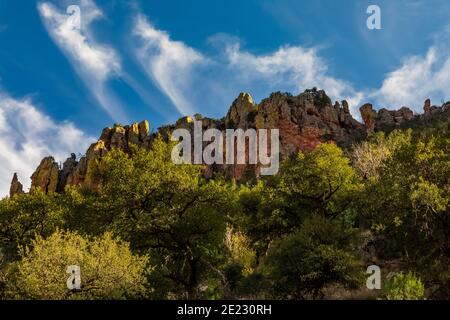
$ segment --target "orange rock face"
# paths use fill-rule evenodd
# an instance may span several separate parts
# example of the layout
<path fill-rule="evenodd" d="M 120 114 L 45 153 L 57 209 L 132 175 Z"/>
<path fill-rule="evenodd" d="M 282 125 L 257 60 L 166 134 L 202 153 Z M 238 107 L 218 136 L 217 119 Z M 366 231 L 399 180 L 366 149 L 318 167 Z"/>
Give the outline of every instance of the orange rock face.
<path fill-rule="evenodd" d="M 426 99 L 424 103 L 424 108 L 423 106 L 424 112 L 424 114 L 427 115 L 431 113 L 431 103 L 430 99 Z"/>
<path fill-rule="evenodd" d="M 24 193 L 23 189 L 23 185 L 19 182 L 17 174 L 18 173 L 14 173 L 13 178 L 11 182 L 10 193 L 10 198 L 14 197 L 17 194 L 22 194 Z"/>
<path fill-rule="evenodd" d="M 313 88 L 297 96 L 278 92 L 256 104 L 248 93 L 241 93 L 232 104 L 226 116 L 219 120 L 198 116 L 180 118 L 175 124 L 164 126 L 158 129 L 158 134 L 167 139 L 174 130 L 180 128 L 187 129 L 193 135 L 195 120 L 202 122 L 202 131 L 213 128 L 223 132 L 227 129 L 279 129 L 280 160 L 300 151 L 310 151 L 323 142 L 332 141 L 342 146 L 347 146 L 386 126 L 395 126 L 419 116 L 415 116 L 409 108 L 405 107 L 395 111 L 384 109 L 375 112 L 371 104 L 364 104 L 360 109 L 364 124 L 359 123 L 351 115 L 346 101 L 332 103 L 324 91 Z M 99 185 L 92 175 L 95 163 L 113 148 L 119 148 L 129 153 L 132 144 L 143 148 L 149 148 L 155 135 L 150 135 L 150 127 L 147 120 L 127 126 L 116 126 L 104 129 L 98 141 L 90 146 L 85 155 L 77 161 L 75 155 L 68 158 L 61 169 L 52 157 L 44 158 L 32 177 L 32 188 L 40 188 L 46 192 L 63 192 L 67 185 L 95 188 Z M 211 177 L 216 173 L 224 174 L 229 178 L 240 180 L 248 176 L 258 176 L 261 163 L 248 164 L 248 144 L 245 149 L 246 164 L 214 164 L 204 167 L 205 177 Z M 450 110 L 450 102 L 441 107 L 432 106 L 428 99 L 424 105 L 425 115 Z M 11 187 L 12 193 L 21 193 L 21 186 L 15 175 Z M 234 155 L 236 163 L 237 151 L 235 146 Z M 203 148 L 209 143 L 203 141 Z M 269 155 L 271 150 L 269 143 Z"/>
<path fill-rule="evenodd" d="M 41 162 L 37 169 L 33 174 L 31 178 L 32 181 L 31 186 L 31 190 L 38 189 L 38 188 L 47 193 L 53 193 L 57 191 L 57 189 L 59 178 L 59 166 L 55 161 L 53 157 L 45 157 Z"/>
<path fill-rule="evenodd" d="M 398 110 L 390 110 L 383 108 L 375 112 L 372 105 L 367 103 L 360 108 L 361 116 L 364 122 L 366 129 L 368 135 L 376 131 L 386 129 L 384 128 L 394 127 L 411 120 L 414 118 L 414 112 L 407 107 L 403 107 Z"/>
<path fill-rule="evenodd" d="M 334 141 L 340 144 L 347 144 L 364 136 L 364 127 L 351 117 L 346 102 L 332 104 L 325 92 L 320 90 L 313 89 L 296 96 L 280 93 L 275 93 L 257 105 L 248 93 L 241 93 L 231 106 L 225 118 L 221 120 L 206 118 L 196 115 L 195 120 L 202 120 L 202 130 L 214 128 L 224 131 L 228 129 L 278 129 L 280 137 L 280 158 L 282 159 L 295 152 L 312 150 L 320 143 L 326 141 Z M 112 148 L 119 148 L 129 153 L 131 144 L 146 148 L 150 146 L 152 137 L 149 133 L 150 129 L 147 120 L 127 126 L 116 126 L 104 129 L 98 141 L 90 146 L 85 155 L 78 162 L 74 155 L 67 159 L 61 168 L 54 162 L 53 158 L 47 158 L 42 161 L 32 178 L 32 188 L 40 188 L 47 192 L 63 192 L 66 186 L 82 186 L 90 188 L 96 188 L 98 184 L 93 177 L 92 172 L 96 161 L 101 158 Z M 205 166 L 205 175 L 210 177 L 217 172 L 224 173 L 227 177 L 239 180 L 249 174 L 258 176 L 261 164 L 248 164 L 249 149 L 247 144 L 245 151 L 246 164 L 216 164 Z M 172 131 L 178 128 L 185 128 L 192 133 L 194 127 L 194 117 L 184 117 L 175 124 L 160 128 L 158 133 L 167 138 Z M 237 149 L 235 145 L 235 163 L 237 159 Z M 268 152 L 272 151 L 269 144 Z"/>
<path fill-rule="evenodd" d="M 375 123 L 377 115 L 376 114 L 373 110 L 373 106 L 368 103 L 363 105 L 360 109 L 361 116 L 363 120 L 368 134 L 373 133 L 375 130 Z"/>

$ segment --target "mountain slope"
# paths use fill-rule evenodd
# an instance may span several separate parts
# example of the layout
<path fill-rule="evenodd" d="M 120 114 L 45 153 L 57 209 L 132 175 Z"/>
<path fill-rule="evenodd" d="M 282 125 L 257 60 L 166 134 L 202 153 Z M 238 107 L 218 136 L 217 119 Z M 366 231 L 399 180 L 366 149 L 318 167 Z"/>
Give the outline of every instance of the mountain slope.
<path fill-rule="evenodd" d="M 63 192 L 67 185 L 94 188 L 97 184 L 93 176 L 94 164 L 113 148 L 119 148 L 130 154 L 132 144 L 147 149 L 158 134 L 168 139 L 171 132 L 178 128 L 184 128 L 193 133 L 195 120 L 202 121 L 202 130 L 214 128 L 224 131 L 228 129 L 279 129 L 280 137 L 280 158 L 284 159 L 293 153 L 312 150 L 321 142 L 333 141 L 342 146 L 348 146 L 357 141 L 364 139 L 367 135 L 380 130 L 388 132 L 396 128 L 425 128 L 448 125 L 450 117 L 450 103 L 446 103 L 442 107 L 432 106 L 429 100 L 425 101 L 424 114 L 415 116 L 407 106 L 395 111 L 382 109 L 375 113 L 371 104 L 364 104 L 360 109 L 364 124 L 359 123 L 351 116 L 347 101 L 333 103 L 323 90 L 314 88 L 295 96 L 285 93 L 275 92 L 258 104 L 254 103 L 250 95 L 242 92 L 232 104 L 226 116 L 221 119 L 205 118 L 198 114 L 193 117 L 183 117 L 174 124 L 161 127 L 154 133 L 150 133 L 150 124 L 146 121 L 125 126 L 116 125 L 111 128 L 105 128 L 97 141 L 90 146 L 85 155 L 78 160 L 73 153 L 61 166 L 51 157 L 44 158 L 32 176 L 32 190 L 39 187 L 46 192 Z M 251 174 L 253 176 L 259 175 L 259 165 L 244 164 L 224 165 L 215 164 L 205 167 L 205 176 L 210 177 L 217 172 L 222 173 L 227 177 L 239 180 Z M 23 192 L 15 175 L 11 185 L 11 195 Z"/>

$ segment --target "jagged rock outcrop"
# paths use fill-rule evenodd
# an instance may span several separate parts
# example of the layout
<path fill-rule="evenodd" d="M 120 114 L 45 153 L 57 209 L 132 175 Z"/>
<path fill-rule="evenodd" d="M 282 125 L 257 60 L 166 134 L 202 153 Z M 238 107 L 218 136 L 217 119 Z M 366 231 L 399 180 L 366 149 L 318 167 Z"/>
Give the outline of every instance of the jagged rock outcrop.
<path fill-rule="evenodd" d="M 243 105 L 246 109 L 242 113 L 247 117 L 243 128 L 268 129 L 279 129 L 280 141 L 280 158 L 284 159 L 291 154 L 300 151 L 308 151 L 313 149 L 320 143 L 326 141 L 334 141 L 341 145 L 346 145 L 365 136 L 364 127 L 354 119 L 351 115 L 346 101 L 333 104 L 323 90 L 318 90 L 314 88 L 296 96 L 281 92 L 273 93 L 269 98 L 262 100 L 258 106 L 253 106 L 248 103 L 241 103 L 235 101 L 234 106 Z M 242 178 L 247 172 L 252 171 L 253 167 L 243 166 L 237 166 L 231 176 L 238 179 Z M 258 165 L 254 169 L 253 175 L 258 173 Z"/>
<path fill-rule="evenodd" d="M 72 154 L 63 164 L 61 169 L 52 156 L 43 159 L 31 178 L 31 191 L 38 188 L 48 193 L 55 192 L 63 192 L 66 186 L 81 186 L 89 188 L 93 188 L 97 187 L 98 183 L 93 176 L 96 161 L 100 159 L 112 148 L 119 148 L 129 153 L 132 144 L 141 147 L 149 147 L 151 139 L 150 132 L 150 127 L 148 121 L 143 121 L 140 123 L 135 123 L 129 126 L 116 125 L 112 128 L 105 128 L 102 132 L 99 140 L 91 145 L 84 156 L 77 161 L 75 154 Z"/>
<path fill-rule="evenodd" d="M 43 159 L 37 169 L 31 177 L 31 190 L 40 189 L 46 193 L 52 193 L 56 192 L 59 180 L 59 166 L 55 161 L 53 157 L 50 156 Z"/>
<path fill-rule="evenodd" d="M 232 104 L 225 118 L 225 124 L 227 128 L 239 128 L 246 129 L 254 122 L 254 118 L 257 113 L 257 107 L 249 93 L 240 93 L 238 97 Z"/>
<path fill-rule="evenodd" d="M 197 114 L 194 118 L 188 117 L 181 118 L 175 125 L 162 127 L 158 132 L 164 132 L 164 136 L 178 128 L 188 129 L 192 135 L 194 128 L 193 120 L 202 120 L 202 130 L 213 128 L 221 130 L 230 129 L 279 129 L 280 141 L 280 158 L 283 159 L 294 152 L 312 150 L 320 143 L 326 141 L 334 141 L 341 145 L 346 145 L 365 137 L 365 128 L 351 116 L 347 102 L 333 104 L 323 90 L 311 89 L 297 96 L 279 92 L 273 94 L 259 104 L 255 104 L 251 96 L 247 93 L 241 93 L 234 101 L 224 119 L 218 120 L 202 117 Z M 209 166 L 205 169 L 205 174 L 208 178 L 216 172 L 220 172 L 231 178 L 240 179 L 249 174 L 253 176 L 259 174 L 260 165 L 248 164 L 216 164 Z M 246 149 L 246 159 L 248 159 L 248 149 Z M 237 148 L 235 147 L 235 157 L 237 156 Z M 224 150 L 224 158 L 228 151 Z"/>
<path fill-rule="evenodd" d="M 430 115 L 431 113 L 431 101 L 430 99 L 426 99 L 424 103 L 424 108 L 423 106 L 424 111 L 424 115 Z"/>
<path fill-rule="evenodd" d="M 402 107 L 398 110 L 388 110 L 384 108 L 380 109 L 378 112 L 379 120 L 379 124 L 382 125 L 398 125 L 404 122 L 409 121 L 413 119 L 414 115 L 413 111 L 411 110 L 407 107 Z"/>
<path fill-rule="evenodd" d="M 330 99 L 323 90 L 317 90 L 314 88 L 296 96 L 280 93 L 274 93 L 269 98 L 265 99 L 258 105 L 258 109 L 254 119 L 254 127 L 257 129 L 267 128 L 265 129 L 276 128 L 280 129 L 281 149 L 281 155 L 284 156 L 300 150 L 304 151 L 314 149 L 320 142 L 327 141 L 334 141 L 341 145 L 347 145 L 365 136 L 365 130 L 364 126 L 354 119 L 350 114 L 347 102 L 338 103 L 332 104 Z"/>
<path fill-rule="evenodd" d="M 295 96 L 286 93 L 276 92 L 256 105 L 249 93 L 241 93 L 233 102 L 226 116 L 221 119 L 211 119 L 198 114 L 181 118 L 174 124 L 160 127 L 157 132 L 166 140 L 174 130 L 180 128 L 186 129 L 193 135 L 195 121 L 201 121 L 202 131 L 213 128 L 223 131 L 227 129 L 279 129 L 280 143 L 280 158 L 283 159 L 296 152 L 313 150 L 320 142 L 333 141 L 342 146 L 347 146 L 377 131 L 395 127 L 423 117 L 429 117 L 437 113 L 450 111 L 450 102 L 445 103 L 442 107 L 433 106 L 428 98 L 424 104 L 424 115 L 415 115 L 408 107 L 403 107 L 398 110 L 381 109 L 376 112 L 371 104 L 364 104 L 360 109 L 364 125 L 355 120 L 350 113 L 347 101 L 333 103 L 323 90 L 314 88 Z M 131 153 L 131 144 L 143 148 L 149 148 L 156 134 L 150 135 L 150 127 L 147 120 L 127 126 L 116 125 L 103 130 L 98 141 L 91 145 L 84 156 L 77 160 L 73 153 L 60 168 L 52 157 L 44 158 L 32 176 L 32 189 L 40 188 L 46 192 L 63 192 L 66 186 L 81 186 L 89 188 L 96 188 L 98 184 L 93 175 L 96 162 L 101 160 L 112 148 L 119 148 L 126 152 Z M 218 171 L 230 178 L 241 179 L 248 174 L 258 175 L 260 166 L 252 164 L 238 164 L 230 165 L 214 164 L 205 167 L 205 177 L 211 177 Z M 11 186 L 11 194 L 24 192 L 15 174 Z M 204 142 L 204 147 L 210 142 Z M 245 156 L 248 158 L 248 148 Z"/>
<path fill-rule="evenodd" d="M 442 112 L 449 112 L 450 110 L 450 101 L 445 103 L 444 104 L 442 107 Z"/>
<path fill-rule="evenodd" d="M 18 178 L 17 173 L 14 173 L 13 178 L 11 182 L 10 191 L 10 198 L 14 197 L 17 194 L 22 194 L 24 193 L 23 189 L 23 185 L 19 182 Z"/>
<path fill-rule="evenodd" d="M 65 187 L 67 184 L 69 176 L 74 172 L 76 167 L 77 167 L 78 162 L 76 160 L 76 155 L 72 153 L 71 155 L 63 164 L 62 170 L 60 172 L 59 179 L 57 187 L 57 192 L 63 192 Z"/>
<path fill-rule="evenodd" d="M 387 127 L 397 126 L 414 118 L 414 112 L 407 107 L 403 107 L 398 110 L 388 110 L 384 108 L 381 109 L 377 112 L 373 110 L 373 106 L 368 103 L 363 105 L 360 109 L 361 116 L 364 122 L 366 129 L 367 133 L 370 134 L 376 131 L 382 130 Z"/>
<path fill-rule="evenodd" d="M 372 104 L 368 103 L 367 103 L 360 107 L 360 112 L 366 128 L 367 133 L 370 134 L 374 132 L 375 130 L 375 126 L 377 117 L 377 113 L 373 110 L 373 108 Z"/>
<path fill-rule="evenodd" d="M 430 99 L 426 99 L 428 100 L 425 100 L 423 110 L 424 108 L 424 113 L 422 116 L 426 117 L 429 116 L 443 112 L 446 112 L 450 110 L 450 101 L 445 103 L 440 107 L 435 105 L 431 105 L 431 103 Z"/>

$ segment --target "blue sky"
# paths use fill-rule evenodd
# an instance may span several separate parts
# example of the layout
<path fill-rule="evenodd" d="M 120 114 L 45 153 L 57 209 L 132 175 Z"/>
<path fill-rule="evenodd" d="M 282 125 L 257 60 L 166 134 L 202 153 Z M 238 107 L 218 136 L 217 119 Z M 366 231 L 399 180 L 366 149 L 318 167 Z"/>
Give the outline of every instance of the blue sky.
<path fill-rule="evenodd" d="M 297 94 L 313 86 L 325 89 L 334 100 L 348 99 L 355 117 L 359 106 L 365 102 L 371 102 L 377 107 L 396 108 L 406 105 L 420 113 L 424 99 L 429 97 L 437 104 L 450 99 L 450 21 L 450 3 L 445 0 L 334 1 L 256 0 L 216 0 L 78 1 L 24 1 L 0 0 L 0 178 L 0 196 L 6 193 L 12 173 L 17 171 L 24 184 L 28 186 L 29 176 L 43 156 L 51 154 L 61 161 L 71 152 L 83 153 L 105 126 L 148 119 L 154 129 L 163 124 L 171 123 L 183 115 L 198 113 L 212 117 L 223 117 L 235 97 L 242 91 L 249 92 L 257 102 L 274 91 L 287 91 Z M 382 30 L 370 30 L 366 28 L 367 8 L 371 3 L 381 7 Z M 80 7 L 81 29 L 68 26 L 67 6 L 76 4 Z"/>

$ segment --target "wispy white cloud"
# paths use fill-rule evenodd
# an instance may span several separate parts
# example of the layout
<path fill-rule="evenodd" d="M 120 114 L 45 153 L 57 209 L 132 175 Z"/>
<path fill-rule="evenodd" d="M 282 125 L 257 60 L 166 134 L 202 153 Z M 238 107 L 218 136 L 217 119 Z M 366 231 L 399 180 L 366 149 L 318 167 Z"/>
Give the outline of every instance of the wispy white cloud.
<path fill-rule="evenodd" d="M 271 52 L 254 53 L 245 49 L 235 37 L 223 35 L 215 42 L 218 54 L 201 52 L 180 41 L 174 41 L 166 31 L 158 30 L 141 15 L 136 20 L 135 31 L 140 37 L 136 52 L 146 71 L 182 113 L 209 112 L 215 108 L 220 108 L 222 113 L 236 94 L 240 91 L 248 91 L 258 98 L 266 97 L 270 92 L 279 90 L 297 93 L 314 86 L 325 89 L 333 100 L 347 99 L 353 116 L 360 119 L 359 107 L 362 103 L 372 102 L 376 108 L 396 109 L 405 105 L 421 113 L 424 99 L 431 98 L 437 105 L 443 100 L 450 100 L 450 45 L 450 28 L 441 30 L 430 47 L 425 47 L 423 54 L 406 57 L 401 55 L 416 42 L 414 32 L 405 32 L 410 28 L 418 28 L 404 22 L 421 18 L 425 11 L 426 19 L 420 19 L 417 25 L 421 27 L 429 26 L 429 20 L 437 16 L 441 21 L 449 5 L 445 3 L 435 6 L 428 12 L 429 2 L 420 0 L 411 2 L 404 0 L 394 4 L 389 1 L 383 2 L 384 32 L 368 34 L 364 23 L 359 23 L 363 29 L 362 34 L 368 42 L 381 47 L 372 52 L 381 59 L 383 54 L 399 59 L 400 65 L 385 75 L 379 86 L 368 88 L 356 83 L 350 83 L 336 76 L 330 71 L 329 62 L 322 58 L 318 48 L 289 45 L 285 45 Z M 396 16 L 401 11 L 401 23 L 395 19 L 387 19 Z M 386 47 L 396 48 L 388 52 Z M 358 19 L 366 17 L 363 12 Z"/>
<path fill-rule="evenodd" d="M 318 55 L 316 48 L 304 48 L 300 46 L 284 46 L 269 54 L 257 55 L 241 50 L 239 43 L 236 43 L 227 45 L 226 50 L 227 59 L 230 67 L 234 69 L 236 76 L 245 78 L 246 82 L 255 82 L 263 80 L 275 87 L 289 87 L 295 92 L 301 92 L 308 88 L 315 87 L 325 89 L 328 95 L 334 99 L 347 99 L 351 105 L 358 106 L 362 97 L 362 93 L 356 91 L 351 84 L 343 80 L 329 75 L 327 63 Z"/>
<path fill-rule="evenodd" d="M 113 48 L 99 44 L 92 35 L 91 26 L 92 22 L 102 17 L 104 13 L 90 0 L 81 0 L 79 1 L 81 23 L 80 28 L 74 27 L 73 20 L 66 12 L 66 8 L 60 10 L 54 5 L 48 2 L 43 2 L 38 4 L 38 9 L 45 26 L 53 41 L 57 44 L 67 57 L 75 70 L 84 82 L 91 93 L 112 118 L 122 120 L 126 119 L 124 112 L 117 98 L 112 91 L 107 88 L 107 81 L 112 78 L 121 74 L 121 65 L 119 57 Z"/>
<path fill-rule="evenodd" d="M 20 99 L 16 99 L 4 92 L 0 92 L 0 178 L 0 197 L 6 196 L 9 191 L 10 183 L 13 173 L 17 172 L 21 181 L 27 189 L 30 185 L 30 179 L 31 175 L 36 168 L 43 157 L 53 155 L 57 161 L 63 161 L 72 152 L 79 153 L 83 153 L 91 142 L 95 140 L 76 127 L 70 122 L 57 123 L 37 108 L 30 99 L 26 98 Z"/>
<path fill-rule="evenodd" d="M 329 70 L 327 61 L 320 57 L 318 49 L 299 46 L 285 45 L 270 53 L 256 54 L 242 48 L 239 39 L 224 35 L 219 36 L 216 45 L 221 53 L 216 55 L 201 53 L 183 42 L 171 40 L 167 32 L 155 29 L 144 17 L 138 16 L 134 32 L 139 35 L 141 41 L 136 52 L 144 68 L 164 93 L 168 95 L 181 113 L 187 114 L 195 112 L 210 111 L 216 106 L 221 107 L 221 112 L 239 91 L 246 91 L 263 97 L 274 91 L 282 90 L 297 93 L 312 87 L 323 88 L 333 100 L 346 99 L 349 103 L 353 117 L 360 119 L 359 106 L 365 102 L 371 102 L 378 108 L 396 109 L 405 105 L 421 113 L 424 99 L 431 98 L 437 105 L 443 100 L 450 100 L 450 46 L 445 45 L 450 37 L 450 28 L 436 36 L 434 45 L 429 48 L 425 54 L 404 58 L 401 66 L 387 74 L 378 88 L 362 88 L 332 75 Z M 218 99 L 211 98 L 214 94 Z"/>
<path fill-rule="evenodd" d="M 156 29 L 144 16 L 140 15 L 136 17 L 134 33 L 140 40 L 140 45 L 136 52 L 138 61 L 148 75 L 156 84 L 170 99 L 181 114 L 192 114 L 194 108 L 186 93 L 191 89 L 192 81 L 192 73 L 197 66 L 207 63 L 208 59 L 204 57 L 201 53 L 181 42 L 172 40 L 167 32 Z"/>
<path fill-rule="evenodd" d="M 136 52 L 137 59 L 151 79 L 172 102 L 182 114 L 190 114 L 204 111 L 211 112 L 214 108 L 221 107 L 221 112 L 240 91 L 248 91 L 255 95 L 267 96 L 271 91 L 280 90 L 296 92 L 300 92 L 315 86 L 325 89 L 333 99 L 348 99 L 351 105 L 357 106 L 360 102 L 362 94 L 353 89 L 349 83 L 329 75 L 327 64 L 319 57 L 315 48 L 304 48 L 300 46 L 284 46 L 273 52 L 265 54 L 254 54 L 241 49 L 239 41 L 231 36 L 223 35 L 211 40 L 219 49 L 219 54 L 204 54 L 182 42 L 173 40 L 166 31 L 158 30 L 144 16 L 140 15 L 136 18 L 134 32 L 137 37 Z"/>
<path fill-rule="evenodd" d="M 440 35 L 436 36 L 435 44 L 429 48 L 425 54 L 421 55 L 417 55 L 405 58 L 400 67 L 387 74 L 380 88 L 368 96 L 373 99 L 379 107 L 396 108 L 400 106 L 408 106 L 418 113 L 422 112 L 423 102 L 426 98 L 431 98 L 436 104 L 440 104 L 442 100 L 446 101 L 450 99 L 450 48 L 447 44 L 450 37 L 450 29 L 446 28 Z"/>
<path fill-rule="evenodd" d="M 439 104 L 444 100 L 450 100 L 450 60 L 450 48 L 448 44 L 450 39 L 450 28 L 445 26 L 448 22 L 447 13 L 450 9 L 450 2 L 435 0 L 403 0 L 393 1 L 383 0 L 378 3 L 382 10 L 382 29 L 378 31 L 368 30 L 362 20 L 367 16 L 356 15 L 357 28 L 366 48 L 366 52 L 361 54 L 370 55 L 371 63 L 380 63 L 380 68 L 389 67 L 390 71 L 385 74 L 379 86 L 367 91 L 364 100 L 370 101 L 377 108 L 397 109 L 402 106 L 407 106 L 419 113 L 423 112 L 423 101 L 430 97 L 434 103 Z M 358 13 L 365 7 L 365 3 L 357 3 Z M 418 45 L 423 45 L 419 49 Z"/>
<path fill-rule="evenodd" d="M 395 107 L 401 105 L 416 105 L 418 97 L 421 101 L 427 95 L 434 84 L 434 81 L 430 81 L 433 77 L 432 67 L 436 64 L 437 57 L 435 48 L 431 48 L 426 55 L 422 57 L 418 56 L 411 57 L 405 60 L 404 64 L 399 68 L 389 73 L 383 82 L 381 88 L 374 93 L 373 96 L 379 104 Z"/>
<path fill-rule="evenodd" d="M 216 115 L 221 114 L 235 96 L 241 91 L 248 91 L 257 99 L 265 97 L 272 91 L 289 91 L 295 94 L 312 87 L 324 88 L 333 100 L 345 99 L 349 102 L 352 114 L 360 119 L 358 108 L 364 102 L 373 102 L 376 107 L 398 108 L 403 105 L 408 105 L 419 111 L 423 100 L 428 97 L 440 100 L 448 97 L 449 92 L 445 84 L 449 83 L 450 51 L 437 45 L 430 48 L 425 54 L 404 59 L 400 67 L 387 74 L 379 88 L 363 89 L 357 84 L 350 83 L 332 74 L 329 68 L 329 62 L 322 58 L 318 48 L 295 45 L 284 45 L 270 52 L 255 53 L 245 49 L 238 39 L 224 35 L 216 44 L 217 51 L 202 52 L 179 40 L 174 40 L 168 32 L 157 28 L 142 14 L 138 14 L 134 19 L 133 34 L 134 52 L 138 62 L 148 77 L 164 95 L 168 97 L 179 113 L 187 115 L 197 112 Z M 93 21 L 102 17 L 103 13 L 92 0 L 81 0 L 80 5 L 83 13 L 81 30 L 76 30 L 70 25 L 65 12 L 59 12 L 55 6 L 46 2 L 39 4 L 38 8 L 49 33 L 66 54 L 95 97 L 114 118 L 123 118 L 122 111 L 115 97 L 106 86 L 107 81 L 116 76 L 120 76 L 143 98 L 142 84 L 137 85 L 133 77 L 122 72 L 120 60 L 117 53 L 110 47 L 103 46 L 96 42 L 92 34 L 90 26 Z"/>

